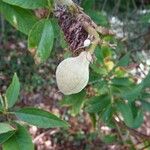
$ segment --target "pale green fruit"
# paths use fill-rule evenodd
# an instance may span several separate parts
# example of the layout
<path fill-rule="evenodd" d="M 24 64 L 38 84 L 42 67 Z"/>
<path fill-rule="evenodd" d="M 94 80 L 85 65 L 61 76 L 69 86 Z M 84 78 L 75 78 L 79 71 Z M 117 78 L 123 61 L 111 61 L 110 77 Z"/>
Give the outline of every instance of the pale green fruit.
<path fill-rule="evenodd" d="M 85 51 L 81 53 L 80 54 L 78 57 L 74 57 L 68 58 L 62 61 L 58 66 L 56 72 L 56 78 L 57 84 L 59 89 L 63 94 L 68 95 L 74 94 L 79 92 L 83 89 L 84 89 L 87 84 L 89 80 L 89 65 L 92 59 L 92 57 L 90 53 Z"/>

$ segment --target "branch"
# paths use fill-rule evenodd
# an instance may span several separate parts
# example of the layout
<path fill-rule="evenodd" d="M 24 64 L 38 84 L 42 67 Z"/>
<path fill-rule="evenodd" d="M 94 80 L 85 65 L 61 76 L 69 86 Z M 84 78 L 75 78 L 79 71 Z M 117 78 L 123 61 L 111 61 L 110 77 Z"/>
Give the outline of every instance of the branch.
<path fill-rule="evenodd" d="M 78 12 L 79 10 L 78 9 L 79 7 L 71 0 L 55 0 L 55 4 L 57 5 L 61 5 L 66 6 L 69 8 L 70 12 L 75 13 L 73 12 Z"/>
<path fill-rule="evenodd" d="M 118 116 L 117 117 L 119 120 L 119 122 L 115 120 L 115 117 L 114 119 L 115 123 L 117 123 L 119 127 L 123 129 L 127 129 L 130 133 L 131 135 L 135 136 L 135 135 L 142 138 L 143 139 L 150 141 L 148 140 L 150 140 L 150 136 L 147 135 L 137 131 L 138 130 L 136 130 L 132 128 L 130 128 L 123 123 Z"/>
<path fill-rule="evenodd" d="M 74 2 L 71 0 L 57 0 L 54 2 L 60 5 L 65 5 L 69 6 L 74 5 Z"/>
<path fill-rule="evenodd" d="M 59 129 L 53 129 L 55 130 L 50 129 L 46 131 L 37 136 L 33 141 L 34 144 L 36 144 L 41 137 L 42 139 L 44 135 L 45 136 L 47 134 L 51 135 L 55 134 L 61 130 Z"/>

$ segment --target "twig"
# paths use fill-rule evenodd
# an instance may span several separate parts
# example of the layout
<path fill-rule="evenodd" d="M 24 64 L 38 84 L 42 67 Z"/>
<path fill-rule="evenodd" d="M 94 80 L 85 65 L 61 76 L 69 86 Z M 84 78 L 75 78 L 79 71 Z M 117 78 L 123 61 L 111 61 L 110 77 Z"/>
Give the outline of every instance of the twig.
<path fill-rule="evenodd" d="M 102 7 L 102 11 L 104 11 L 106 5 L 108 0 L 105 0 Z"/>
<path fill-rule="evenodd" d="M 150 140 L 150 136 L 147 135 L 137 131 L 137 130 L 130 128 L 123 123 L 118 116 L 117 117 L 119 120 L 119 122 L 117 122 L 119 126 L 123 129 L 125 129 L 129 130 L 130 133 L 135 136 L 136 134 L 139 138 L 140 137 L 146 140 Z"/>
<path fill-rule="evenodd" d="M 135 10 L 137 10 L 137 6 L 135 2 L 135 0 L 132 0 L 132 4 L 133 4 Z"/>
<path fill-rule="evenodd" d="M 125 144 L 124 139 L 121 132 L 120 128 L 117 121 L 114 119 L 115 125 L 116 125 L 119 136 L 120 137 L 123 144 Z"/>
<path fill-rule="evenodd" d="M 3 40 L 5 29 L 5 25 L 4 18 L 1 14 L 0 18 L 2 19 L 0 19 L 1 25 L 1 31 L 0 44 L 2 43 L 2 38 Z"/>
<path fill-rule="evenodd" d="M 118 0 L 113 10 L 113 14 L 116 15 L 118 12 L 120 6 L 121 0 Z"/>
<path fill-rule="evenodd" d="M 37 136 L 33 141 L 34 144 L 38 142 L 38 140 L 47 134 L 52 135 L 60 131 L 60 129 L 50 130 L 52 129 L 49 130 L 44 132 Z"/>
<path fill-rule="evenodd" d="M 144 0 L 141 0 L 141 8 L 144 8 L 145 10 Z"/>

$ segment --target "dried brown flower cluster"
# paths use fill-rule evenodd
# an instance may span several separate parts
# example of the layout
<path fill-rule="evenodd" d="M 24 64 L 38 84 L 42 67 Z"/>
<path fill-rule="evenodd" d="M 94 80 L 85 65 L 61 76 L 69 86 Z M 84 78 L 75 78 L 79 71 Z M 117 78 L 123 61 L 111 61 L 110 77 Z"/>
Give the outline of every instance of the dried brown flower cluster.
<path fill-rule="evenodd" d="M 54 14 L 58 20 L 60 26 L 63 32 L 64 32 L 65 38 L 68 43 L 70 48 L 73 53 L 74 54 L 79 53 L 79 50 L 81 53 L 81 49 L 80 48 L 84 46 L 84 41 L 88 38 L 88 34 L 85 30 L 80 21 L 72 14 L 68 11 L 66 7 L 62 6 L 57 6 L 57 7 Z M 83 47 L 82 50 L 84 50 Z"/>

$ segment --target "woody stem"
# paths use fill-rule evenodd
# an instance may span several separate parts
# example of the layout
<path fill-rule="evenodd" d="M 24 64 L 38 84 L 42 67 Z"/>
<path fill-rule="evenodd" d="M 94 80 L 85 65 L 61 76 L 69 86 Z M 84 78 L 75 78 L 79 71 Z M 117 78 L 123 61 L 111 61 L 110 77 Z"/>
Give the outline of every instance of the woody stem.
<path fill-rule="evenodd" d="M 76 4 L 71 0 L 55 0 L 55 4 L 58 5 L 68 6 L 68 7 L 71 13 L 72 12 L 75 13 L 73 12 L 78 12 L 78 8 L 77 4 Z"/>

